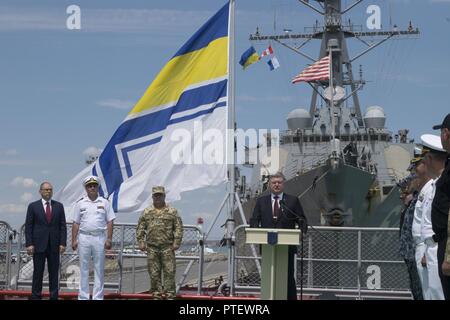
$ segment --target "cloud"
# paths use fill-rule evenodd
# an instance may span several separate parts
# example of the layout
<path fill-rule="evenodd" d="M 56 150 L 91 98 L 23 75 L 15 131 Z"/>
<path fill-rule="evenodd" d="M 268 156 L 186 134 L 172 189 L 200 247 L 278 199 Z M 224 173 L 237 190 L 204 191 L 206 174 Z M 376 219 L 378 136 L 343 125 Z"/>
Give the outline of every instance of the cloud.
<path fill-rule="evenodd" d="M 33 194 L 29 193 L 30 192 L 25 192 L 20 198 L 21 202 L 27 203 L 28 202 L 34 198 Z"/>
<path fill-rule="evenodd" d="M 97 160 L 103 150 L 93 146 L 90 146 L 83 151 L 83 155 L 85 156 L 85 160 L 87 164 L 93 163 L 96 159 Z"/>
<path fill-rule="evenodd" d="M 5 213 L 25 213 L 26 211 L 26 205 L 22 204 L 0 204 L 0 212 Z"/>
<path fill-rule="evenodd" d="M 15 149 L 8 149 L 10 150 L 6 150 L 5 153 L 6 156 L 14 156 L 18 155 L 18 151 Z"/>
<path fill-rule="evenodd" d="M 127 110 L 131 109 L 134 105 L 135 103 L 132 101 L 116 99 L 106 99 L 97 102 L 97 105 L 105 107 L 109 107 L 111 108 L 123 110 Z"/>
<path fill-rule="evenodd" d="M 34 164 L 31 161 L 27 160 L 1 160 L 0 158 L 0 165 L 9 166 L 29 166 Z"/>
<path fill-rule="evenodd" d="M 19 177 L 14 178 L 12 182 L 11 183 L 12 186 L 18 186 L 22 187 L 27 188 L 37 187 L 39 185 L 31 178 L 26 178 L 18 176 Z"/>
<path fill-rule="evenodd" d="M 98 157 L 101 153 L 103 150 L 93 146 L 90 146 L 83 151 L 83 155 L 87 156 L 88 157 Z"/>
<path fill-rule="evenodd" d="M 48 175 L 50 172 L 50 170 L 43 170 L 40 172 L 44 175 Z"/>

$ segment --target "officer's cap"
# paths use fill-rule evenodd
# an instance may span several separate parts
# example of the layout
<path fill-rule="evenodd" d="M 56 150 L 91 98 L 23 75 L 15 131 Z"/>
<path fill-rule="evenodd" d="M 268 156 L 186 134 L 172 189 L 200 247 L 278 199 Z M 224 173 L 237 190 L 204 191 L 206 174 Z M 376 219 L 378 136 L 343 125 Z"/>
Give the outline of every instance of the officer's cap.
<path fill-rule="evenodd" d="M 416 145 L 414 149 L 414 157 L 410 160 L 410 164 L 408 168 L 407 167 L 407 171 L 411 171 L 415 169 L 418 164 L 422 161 L 423 157 L 423 149 L 422 145 Z"/>
<path fill-rule="evenodd" d="M 420 157 L 413 157 L 415 158 L 411 159 L 409 167 L 408 166 L 407 171 L 411 171 L 415 169 L 419 164 L 422 160 L 424 158 Z"/>
<path fill-rule="evenodd" d="M 165 194 L 165 190 L 163 186 L 156 186 L 152 188 L 152 194 Z"/>
<path fill-rule="evenodd" d="M 450 129 L 450 112 L 444 119 L 442 123 L 443 124 L 433 126 L 434 131 L 435 130 L 445 128 Z"/>
<path fill-rule="evenodd" d="M 422 157 L 428 152 L 441 153 L 446 153 L 442 146 L 441 140 L 439 136 L 430 134 L 425 134 L 421 136 L 422 144 L 423 144 Z"/>
<path fill-rule="evenodd" d="M 422 153 L 422 145 L 415 145 L 414 152 L 414 157 L 420 157 Z"/>
<path fill-rule="evenodd" d="M 98 186 L 99 182 L 99 178 L 96 176 L 90 176 L 86 177 L 83 181 L 83 185 L 86 186 L 90 184 L 97 184 Z"/>

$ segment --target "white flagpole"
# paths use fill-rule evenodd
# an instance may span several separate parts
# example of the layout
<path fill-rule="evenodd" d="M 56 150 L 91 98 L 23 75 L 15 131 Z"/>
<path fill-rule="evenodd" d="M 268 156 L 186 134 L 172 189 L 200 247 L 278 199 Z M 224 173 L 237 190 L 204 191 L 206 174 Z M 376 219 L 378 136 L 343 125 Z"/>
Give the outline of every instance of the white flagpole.
<path fill-rule="evenodd" d="M 229 37 L 228 60 L 228 69 L 229 73 L 228 82 L 228 108 L 229 112 L 228 127 L 228 165 L 230 186 L 229 190 L 230 202 L 234 204 L 235 180 L 235 143 L 234 139 L 235 121 L 235 57 L 235 45 L 234 41 L 235 37 L 235 20 L 234 16 L 235 4 L 235 0 L 230 0 L 229 9 Z M 232 218 L 232 213 L 231 214 L 230 218 Z M 230 212 L 233 212 L 231 208 Z"/>
<path fill-rule="evenodd" d="M 235 19 L 234 15 L 235 7 L 235 0 L 230 0 L 229 5 L 229 13 L 228 34 L 229 38 L 228 55 L 228 70 L 229 74 L 228 79 L 228 139 L 228 148 L 227 152 L 228 168 L 229 184 L 228 201 L 229 205 L 226 226 L 226 233 L 225 237 L 229 249 L 228 262 L 228 279 L 227 281 L 230 288 L 232 288 L 234 281 L 233 277 L 234 273 L 233 268 L 233 262 L 231 258 L 232 249 L 232 237 L 235 227 L 234 218 L 235 196 L 234 198 L 235 188 L 235 106 L 235 39 Z"/>
<path fill-rule="evenodd" d="M 332 53 L 332 49 L 333 48 L 329 47 L 329 78 L 330 76 L 329 82 L 331 95 L 330 100 L 330 106 L 331 124 L 332 146 L 331 151 L 336 153 L 334 156 L 337 156 L 336 144 L 335 143 L 335 127 L 334 104 L 334 97 L 335 91 L 334 93 L 333 76 Z"/>

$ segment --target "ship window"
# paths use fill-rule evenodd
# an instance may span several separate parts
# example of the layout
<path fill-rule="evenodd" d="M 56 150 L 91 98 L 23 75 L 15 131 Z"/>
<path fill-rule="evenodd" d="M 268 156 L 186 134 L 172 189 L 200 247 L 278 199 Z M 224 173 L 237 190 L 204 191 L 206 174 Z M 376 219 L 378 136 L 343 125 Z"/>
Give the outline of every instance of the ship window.
<path fill-rule="evenodd" d="M 378 141 L 378 135 L 372 135 L 371 134 L 370 139 L 374 141 Z"/>
<path fill-rule="evenodd" d="M 330 137 L 328 136 L 324 136 L 323 139 L 323 141 L 327 142 L 330 141 Z"/>
<path fill-rule="evenodd" d="M 361 136 L 359 135 L 356 137 L 357 141 L 361 141 Z"/>
<path fill-rule="evenodd" d="M 364 134 L 366 135 L 363 135 L 363 139 L 364 141 L 368 141 L 368 135 Z"/>
<path fill-rule="evenodd" d="M 303 137 L 303 141 L 306 142 L 308 142 L 308 137 L 304 136 L 306 137 Z"/>
<path fill-rule="evenodd" d="M 298 142 L 296 143 L 300 142 L 300 138 L 298 136 L 294 136 L 296 137 L 293 137 L 293 142 Z"/>
<path fill-rule="evenodd" d="M 311 136 L 310 138 L 310 142 L 314 142 L 314 136 Z"/>

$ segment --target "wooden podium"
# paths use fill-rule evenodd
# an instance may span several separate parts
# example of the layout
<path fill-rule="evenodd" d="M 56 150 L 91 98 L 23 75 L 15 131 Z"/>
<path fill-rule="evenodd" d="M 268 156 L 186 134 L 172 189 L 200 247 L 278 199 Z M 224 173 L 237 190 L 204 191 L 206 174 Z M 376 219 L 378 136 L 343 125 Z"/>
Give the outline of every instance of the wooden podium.
<path fill-rule="evenodd" d="M 300 243 L 301 230 L 297 229 L 278 229 L 256 228 L 246 228 L 246 244 L 262 244 L 261 283 L 261 299 L 278 300 L 287 300 L 287 285 L 288 263 L 288 246 L 293 245 L 298 246 Z"/>

